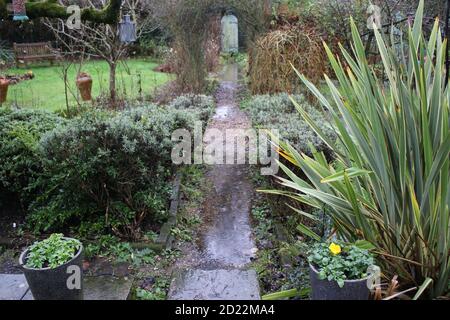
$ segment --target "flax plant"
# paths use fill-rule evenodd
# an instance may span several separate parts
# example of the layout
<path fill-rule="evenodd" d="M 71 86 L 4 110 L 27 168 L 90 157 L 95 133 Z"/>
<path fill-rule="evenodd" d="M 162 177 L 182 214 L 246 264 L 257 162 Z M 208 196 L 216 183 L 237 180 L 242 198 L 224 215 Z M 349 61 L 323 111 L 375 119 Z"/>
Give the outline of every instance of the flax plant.
<path fill-rule="evenodd" d="M 327 100 L 312 83 L 302 75 L 298 74 L 304 83 L 332 116 L 338 139 L 332 142 L 302 108 L 299 104 L 294 102 L 300 114 L 335 153 L 335 160 L 328 162 L 322 153 L 313 151 L 313 158 L 298 152 L 287 143 L 279 142 L 280 154 L 302 170 L 307 178 L 303 179 L 287 166 L 279 163 L 287 178 L 278 177 L 279 182 L 289 190 L 262 190 L 269 193 L 281 194 L 316 208 L 327 207 L 339 238 L 350 241 L 364 240 L 371 243 L 386 276 L 400 275 L 404 285 L 420 285 L 425 282 L 430 297 L 442 296 L 448 290 L 450 269 L 450 232 L 449 215 L 450 193 L 449 185 L 450 153 L 449 107 L 450 93 L 445 84 L 445 64 L 446 42 L 442 38 L 437 20 L 428 41 L 423 38 L 422 27 L 424 2 L 421 1 L 413 24 L 408 27 L 406 50 L 400 50 L 388 43 L 393 43 L 393 32 L 390 40 L 375 29 L 375 37 L 387 80 L 383 80 L 376 74 L 368 63 L 363 44 L 355 24 L 351 22 L 353 44 L 351 53 L 341 47 L 342 62 L 325 44 L 325 49 L 339 84 L 324 76 L 333 97 Z M 300 224 L 298 229 L 311 237 L 318 238 L 306 225 Z M 314 215 L 295 209 L 299 213 L 316 220 Z"/>

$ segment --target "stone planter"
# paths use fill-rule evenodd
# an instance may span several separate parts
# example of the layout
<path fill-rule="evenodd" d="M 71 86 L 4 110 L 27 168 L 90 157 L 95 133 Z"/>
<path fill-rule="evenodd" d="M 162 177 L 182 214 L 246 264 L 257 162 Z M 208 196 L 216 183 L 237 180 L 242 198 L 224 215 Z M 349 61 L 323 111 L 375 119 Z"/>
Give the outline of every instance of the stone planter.
<path fill-rule="evenodd" d="M 85 73 L 81 73 L 77 76 L 76 83 L 76 84 L 80 92 L 81 97 L 83 101 L 88 101 L 92 100 L 91 91 L 92 93 L 92 82 L 93 82 L 92 78 L 89 74 Z"/>
<path fill-rule="evenodd" d="M 349 280 L 345 281 L 344 287 L 341 289 L 335 281 L 321 280 L 317 271 L 314 266 L 310 265 L 310 280 L 312 292 L 311 297 L 312 300 L 368 300 L 369 298 L 370 291 L 367 285 L 368 278 L 357 280 Z"/>
<path fill-rule="evenodd" d="M 5 79 L 0 79 L 0 103 L 4 103 L 6 101 L 8 90 L 9 85 L 9 81 Z"/>
<path fill-rule="evenodd" d="M 81 245 L 80 249 L 73 259 L 63 265 L 56 268 L 46 268 L 38 269 L 30 268 L 25 266 L 28 249 L 23 252 L 19 258 L 19 262 L 23 269 L 25 277 L 35 300 L 83 300 L 83 271 L 82 267 L 83 257 L 83 246 Z"/>

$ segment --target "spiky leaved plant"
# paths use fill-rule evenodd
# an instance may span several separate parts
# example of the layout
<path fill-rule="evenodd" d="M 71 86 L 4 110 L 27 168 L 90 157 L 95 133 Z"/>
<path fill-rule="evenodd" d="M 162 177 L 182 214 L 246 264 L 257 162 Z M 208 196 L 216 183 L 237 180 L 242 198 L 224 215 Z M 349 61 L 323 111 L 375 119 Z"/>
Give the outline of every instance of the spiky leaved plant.
<path fill-rule="evenodd" d="M 288 144 L 280 143 L 281 153 L 304 172 L 308 179 L 302 179 L 286 166 L 279 164 L 289 179 L 279 178 L 280 183 L 294 191 L 265 191 L 270 193 L 283 194 L 319 209 L 326 204 L 339 237 L 351 241 L 362 239 L 368 241 L 374 245 L 385 274 L 389 275 L 400 274 L 404 283 L 427 284 L 431 297 L 442 295 L 448 289 L 450 269 L 449 253 L 450 245 L 449 207 L 450 201 L 449 176 L 450 163 L 449 90 L 445 85 L 445 71 L 444 60 L 447 43 L 442 39 L 437 20 L 427 43 L 423 37 L 422 26 L 424 2 L 421 0 L 413 26 L 408 29 L 408 51 L 402 55 L 386 41 L 379 31 L 375 30 L 376 40 L 387 77 L 387 83 L 377 76 L 368 63 L 363 45 L 356 26 L 352 21 L 353 55 L 341 47 L 346 66 L 324 45 L 339 83 L 337 87 L 327 76 L 326 81 L 331 91 L 332 99 L 327 100 L 311 82 L 299 74 L 300 78 L 332 115 L 338 138 L 337 144 L 328 138 L 297 103 L 297 110 L 336 154 L 336 160 L 328 164 L 323 154 L 315 152 L 312 158 L 298 152 Z M 300 224 L 299 229 L 311 236 L 316 237 L 306 226 Z M 316 218 L 310 214 L 305 214 L 312 219 Z"/>

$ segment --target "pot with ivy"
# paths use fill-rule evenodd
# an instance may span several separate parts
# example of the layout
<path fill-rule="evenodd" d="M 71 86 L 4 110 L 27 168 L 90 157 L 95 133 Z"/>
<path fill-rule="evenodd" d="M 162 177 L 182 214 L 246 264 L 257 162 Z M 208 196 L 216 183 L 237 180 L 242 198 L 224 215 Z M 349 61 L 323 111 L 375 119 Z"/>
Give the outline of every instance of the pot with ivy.
<path fill-rule="evenodd" d="M 377 268 L 374 264 L 374 257 L 369 251 L 354 244 L 348 244 L 340 242 L 332 242 L 330 243 L 318 243 L 314 245 L 308 257 L 310 269 L 311 297 L 312 300 L 368 300 L 370 295 L 370 290 L 374 284 Z"/>
<path fill-rule="evenodd" d="M 26 249 L 19 258 L 19 262 L 23 269 L 27 281 L 34 299 L 39 300 L 83 300 L 83 273 L 82 269 L 83 255 L 83 247 L 81 241 L 71 238 L 64 237 L 62 234 L 52 234 L 49 238 L 35 243 Z"/>

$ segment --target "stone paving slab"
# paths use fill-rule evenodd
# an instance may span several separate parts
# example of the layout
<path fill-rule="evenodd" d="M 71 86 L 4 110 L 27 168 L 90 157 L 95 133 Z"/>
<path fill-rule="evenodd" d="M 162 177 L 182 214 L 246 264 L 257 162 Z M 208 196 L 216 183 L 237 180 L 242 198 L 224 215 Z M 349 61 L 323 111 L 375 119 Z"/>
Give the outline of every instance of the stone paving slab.
<path fill-rule="evenodd" d="M 97 276 L 95 277 L 84 277 L 84 300 L 127 300 L 130 293 L 133 281 L 128 277 L 119 278 L 111 276 Z M 0 300 L 34 300 L 30 290 L 28 290 L 28 285 L 24 276 L 25 275 L 14 275 L 0 274 Z"/>
<path fill-rule="evenodd" d="M 95 277 L 85 277 L 84 282 L 84 300 L 127 300 L 130 293 L 133 281 L 129 278 L 117 278 L 109 276 L 99 276 Z"/>
<path fill-rule="evenodd" d="M 24 296 L 28 289 L 28 285 L 26 280 L 24 276 L 20 274 L 19 275 L 15 274 L 5 274 L 0 276 L 0 300 L 21 300 Z"/>
<path fill-rule="evenodd" d="M 260 300 L 260 290 L 258 281 L 256 271 L 252 270 L 203 270 L 196 269 L 192 270 L 184 270 L 177 275 L 172 282 L 169 292 L 169 300 Z"/>

